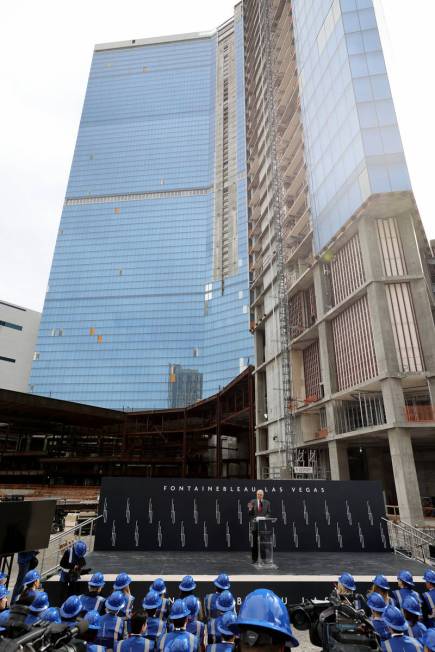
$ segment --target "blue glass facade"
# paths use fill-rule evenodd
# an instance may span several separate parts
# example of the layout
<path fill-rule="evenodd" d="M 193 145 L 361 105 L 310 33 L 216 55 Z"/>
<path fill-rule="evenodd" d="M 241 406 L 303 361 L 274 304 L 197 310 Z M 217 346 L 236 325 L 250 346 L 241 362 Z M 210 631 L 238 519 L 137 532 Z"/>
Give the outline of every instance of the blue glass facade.
<path fill-rule="evenodd" d="M 309 181 L 310 200 L 316 251 L 320 251 L 351 216 L 371 194 L 407 190 L 411 187 L 383 56 L 372 0 L 292 0 L 296 50 L 299 72 L 302 114 Z"/>
<path fill-rule="evenodd" d="M 237 243 L 238 249 L 237 272 L 222 280 L 213 278 L 213 253 L 217 36 L 95 51 L 80 126 L 47 292 L 30 383 L 31 391 L 37 394 L 108 407 L 165 408 L 209 396 L 234 378 L 253 358 L 253 342 L 249 332 L 247 236 L 247 212 L 243 72 L 243 26 L 239 20 L 235 24 L 235 69 L 237 93 L 231 100 L 237 107 Z"/>

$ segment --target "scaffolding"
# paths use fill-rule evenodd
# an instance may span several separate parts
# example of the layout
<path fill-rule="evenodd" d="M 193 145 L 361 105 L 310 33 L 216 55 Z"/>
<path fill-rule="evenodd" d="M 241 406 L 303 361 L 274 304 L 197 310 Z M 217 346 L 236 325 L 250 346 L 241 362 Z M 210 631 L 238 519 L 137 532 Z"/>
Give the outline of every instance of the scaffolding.
<path fill-rule="evenodd" d="M 296 437 L 292 374 L 290 355 L 290 325 L 288 305 L 288 277 L 286 271 L 287 247 L 297 247 L 301 241 L 301 235 L 292 235 L 285 230 L 284 225 L 286 218 L 286 199 L 279 161 L 278 144 L 277 92 L 279 83 L 274 67 L 274 22 L 272 14 L 273 0 L 261 0 L 258 4 L 259 22 L 263 44 L 265 75 L 265 95 L 267 115 L 266 146 L 269 155 L 272 192 L 272 221 L 275 238 L 275 260 L 278 291 L 278 305 L 281 373 L 282 377 L 283 435 L 280 445 L 285 457 L 284 464 L 286 472 L 293 478 L 318 478 L 325 477 L 323 465 L 319 463 L 317 450 L 298 449 L 296 445 Z"/>
<path fill-rule="evenodd" d="M 278 283 L 278 298 L 281 364 L 283 404 L 284 441 L 280 442 L 285 452 L 285 466 L 291 471 L 294 466 L 295 434 L 293 410 L 287 409 L 292 396 L 292 384 L 291 369 L 289 357 L 289 318 L 287 306 L 287 299 L 288 291 L 284 260 L 283 216 L 284 199 L 281 173 L 278 161 L 277 144 L 277 122 L 275 100 L 275 91 L 276 83 L 272 56 L 273 50 L 272 35 L 271 0 L 265 0 L 259 3 L 259 20 L 263 36 L 265 59 L 266 85 L 266 101 L 268 117 L 267 142 L 271 165 L 272 193 L 272 222 L 274 226 L 275 235 L 276 267 Z"/>

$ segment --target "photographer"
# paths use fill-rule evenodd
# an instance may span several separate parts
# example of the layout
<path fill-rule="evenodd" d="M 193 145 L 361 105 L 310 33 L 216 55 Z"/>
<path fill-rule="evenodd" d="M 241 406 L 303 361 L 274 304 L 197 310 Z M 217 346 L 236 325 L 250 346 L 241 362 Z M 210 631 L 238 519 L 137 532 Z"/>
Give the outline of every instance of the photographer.
<path fill-rule="evenodd" d="M 63 595 L 64 599 L 70 595 L 78 593 L 78 582 L 82 573 L 87 573 L 90 569 L 85 569 L 86 563 L 86 559 L 87 547 L 85 542 L 79 540 L 64 552 L 60 562 L 61 571 L 60 572 L 60 581 L 64 586 Z"/>

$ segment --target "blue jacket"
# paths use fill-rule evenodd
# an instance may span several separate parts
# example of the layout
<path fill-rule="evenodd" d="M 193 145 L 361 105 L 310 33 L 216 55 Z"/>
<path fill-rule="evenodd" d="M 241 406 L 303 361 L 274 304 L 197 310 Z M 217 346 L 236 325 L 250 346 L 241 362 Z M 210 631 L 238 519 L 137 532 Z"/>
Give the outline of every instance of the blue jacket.
<path fill-rule="evenodd" d="M 207 642 L 210 643 L 217 643 L 221 642 L 221 636 L 218 631 L 217 627 L 223 615 L 220 615 L 216 618 L 212 618 L 207 622 L 206 626 Z"/>
<path fill-rule="evenodd" d="M 130 617 L 133 609 L 133 605 L 135 598 L 130 594 L 124 594 L 125 604 L 124 608 L 120 609 L 119 614 L 119 616 L 124 617 Z"/>
<path fill-rule="evenodd" d="M 156 649 L 162 652 L 167 652 L 169 643 L 176 638 L 184 638 L 188 641 L 189 647 L 189 652 L 198 652 L 199 648 L 198 641 L 194 635 L 186 631 L 182 630 L 176 630 L 172 632 L 166 633 L 159 639 Z"/>
<path fill-rule="evenodd" d="M 147 617 L 145 629 L 143 636 L 153 641 L 159 638 L 166 633 L 167 629 L 166 621 L 161 620 L 160 618 L 154 617 Z"/>
<path fill-rule="evenodd" d="M 106 648 L 104 646 L 93 643 L 87 643 L 86 650 L 87 648 L 87 652 L 106 652 Z"/>
<path fill-rule="evenodd" d="M 116 652 L 151 652 L 154 648 L 154 642 L 146 638 L 144 638 L 140 635 L 132 635 L 127 639 L 118 643 L 116 648 Z"/>
<path fill-rule="evenodd" d="M 230 643 L 215 643 L 206 646 L 206 652 L 232 652 L 234 649 L 234 644 Z"/>
<path fill-rule="evenodd" d="M 218 617 L 220 612 L 216 608 L 216 603 L 217 599 L 220 594 L 217 592 L 215 593 L 207 594 L 204 599 L 204 605 L 205 619 L 209 619 Z"/>
<path fill-rule="evenodd" d="M 423 615 L 425 616 L 425 622 L 428 627 L 435 627 L 435 588 L 430 590 L 423 593 L 422 598 L 424 609 Z"/>
<path fill-rule="evenodd" d="M 83 606 L 82 612 L 86 613 L 89 611 L 95 610 L 101 614 L 105 603 L 105 598 L 98 593 L 94 592 L 88 592 L 90 593 L 80 595 L 80 599 Z"/>
<path fill-rule="evenodd" d="M 381 648 L 382 652 L 423 652 L 423 646 L 415 639 L 405 635 L 395 636 L 393 635 L 391 638 L 385 641 L 382 641 Z"/>
<path fill-rule="evenodd" d="M 106 613 L 101 619 L 97 638 L 100 645 L 113 650 L 115 647 L 117 642 L 125 638 L 125 622 L 122 618 L 111 613 Z"/>
<path fill-rule="evenodd" d="M 192 621 L 188 621 L 186 627 L 186 631 L 196 636 L 198 640 L 199 644 L 202 644 L 204 640 L 205 630 L 205 625 L 203 622 L 196 620 Z"/>
<path fill-rule="evenodd" d="M 410 637 L 412 637 L 421 642 L 422 639 L 424 635 L 427 630 L 426 626 L 422 623 L 418 621 L 417 621 L 413 627 L 408 621 L 408 633 Z"/>
<path fill-rule="evenodd" d="M 392 592 L 392 597 L 393 597 L 398 608 L 402 610 L 403 608 L 403 602 L 407 596 L 411 596 L 415 598 L 420 605 L 421 603 L 421 596 L 417 592 L 412 589 L 408 588 L 400 588 Z"/>
<path fill-rule="evenodd" d="M 391 635 L 389 630 L 383 619 L 375 619 L 371 618 L 370 621 L 372 624 L 376 632 L 380 637 L 381 641 L 389 639 Z"/>
<path fill-rule="evenodd" d="M 161 619 L 166 619 L 168 616 L 170 611 L 171 605 L 171 603 L 169 599 L 165 597 L 162 598 L 162 603 L 161 607 L 156 610 L 156 616 L 160 618 Z"/>

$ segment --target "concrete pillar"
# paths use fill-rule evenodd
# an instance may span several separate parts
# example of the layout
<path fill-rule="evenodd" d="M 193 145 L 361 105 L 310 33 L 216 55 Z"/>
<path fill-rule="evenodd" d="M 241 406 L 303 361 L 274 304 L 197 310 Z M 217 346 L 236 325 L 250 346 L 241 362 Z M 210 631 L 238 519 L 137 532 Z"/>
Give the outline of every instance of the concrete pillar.
<path fill-rule="evenodd" d="M 435 406 L 435 377 L 433 376 L 427 379 L 429 395 L 430 395 L 431 402 L 432 406 Z"/>
<path fill-rule="evenodd" d="M 362 256 L 363 260 L 365 277 L 367 281 L 377 280 L 383 278 L 383 268 L 377 230 L 376 222 L 365 216 L 359 223 L 358 232 Z"/>
<path fill-rule="evenodd" d="M 367 287 L 367 296 L 371 320 L 372 330 L 379 376 L 387 376 L 399 373 L 399 368 L 392 327 L 386 294 L 385 285 L 379 282 L 375 282 Z"/>
<path fill-rule="evenodd" d="M 428 289 L 425 278 L 410 281 L 410 288 L 421 346 L 424 363 L 424 369 L 435 375 L 435 332 L 433 318 L 430 304 L 428 296 Z"/>
<path fill-rule="evenodd" d="M 331 477 L 332 480 L 350 480 L 348 457 L 346 445 L 342 442 L 335 440 L 328 441 L 329 458 Z"/>
<path fill-rule="evenodd" d="M 323 321 L 318 325 L 319 339 L 319 352 L 321 372 L 325 398 L 329 398 L 332 393 L 336 391 L 336 379 L 335 356 L 331 326 L 330 322 Z"/>
<path fill-rule="evenodd" d="M 386 418 L 386 422 L 391 425 L 403 424 L 405 420 L 405 406 L 403 390 L 401 380 L 396 378 L 387 378 L 381 382 L 381 386 Z"/>
<path fill-rule="evenodd" d="M 401 520 L 412 525 L 420 525 L 423 521 L 423 513 L 413 451 L 411 436 L 409 431 L 403 428 L 393 428 L 388 431 L 388 438 L 396 491 Z"/>

